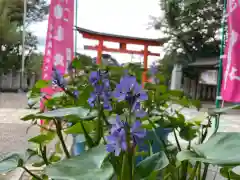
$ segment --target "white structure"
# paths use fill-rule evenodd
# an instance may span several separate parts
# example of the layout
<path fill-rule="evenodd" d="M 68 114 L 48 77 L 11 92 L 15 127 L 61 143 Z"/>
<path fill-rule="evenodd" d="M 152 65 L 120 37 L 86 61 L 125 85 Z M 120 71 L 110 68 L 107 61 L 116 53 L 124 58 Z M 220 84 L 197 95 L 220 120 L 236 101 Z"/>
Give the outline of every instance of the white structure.
<path fill-rule="evenodd" d="M 172 73 L 171 80 L 171 84 L 170 89 L 173 90 L 181 90 L 182 84 L 182 65 L 176 64 L 175 63 Z"/>

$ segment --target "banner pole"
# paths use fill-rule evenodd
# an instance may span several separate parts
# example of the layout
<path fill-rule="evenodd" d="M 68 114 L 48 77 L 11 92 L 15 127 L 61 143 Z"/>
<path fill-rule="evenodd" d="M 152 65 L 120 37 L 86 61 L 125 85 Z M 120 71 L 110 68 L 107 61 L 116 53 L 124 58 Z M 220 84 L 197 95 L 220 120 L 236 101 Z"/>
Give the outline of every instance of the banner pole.
<path fill-rule="evenodd" d="M 75 27 L 79 26 L 78 25 L 78 0 L 75 0 Z M 74 55 L 75 57 L 77 54 L 77 37 L 78 33 L 75 29 L 75 39 L 74 43 L 75 41 Z"/>
<path fill-rule="evenodd" d="M 73 135 L 75 134 L 72 135 L 73 139 L 72 152 L 75 156 L 80 154 L 85 151 L 85 144 L 82 137 L 80 136 L 82 135 Z M 75 0 L 75 27 L 79 26 L 78 25 L 78 0 Z M 75 58 L 77 55 L 77 44 L 78 46 L 77 41 L 78 32 L 79 31 L 75 30 L 75 36 L 74 43 L 75 41 L 74 52 L 75 50 L 74 54 Z"/>
<path fill-rule="evenodd" d="M 226 11 L 227 4 L 227 0 L 224 0 L 223 8 L 223 12 L 221 26 L 221 45 L 220 50 L 219 65 L 218 70 L 217 83 L 216 104 L 216 108 L 220 108 L 220 94 L 221 90 L 222 76 L 222 69 L 223 69 L 222 65 L 224 53 L 225 41 L 225 29 L 226 15 L 227 9 Z M 214 132 L 218 132 L 217 131 L 219 127 L 219 117 L 215 118 L 215 128 Z"/>

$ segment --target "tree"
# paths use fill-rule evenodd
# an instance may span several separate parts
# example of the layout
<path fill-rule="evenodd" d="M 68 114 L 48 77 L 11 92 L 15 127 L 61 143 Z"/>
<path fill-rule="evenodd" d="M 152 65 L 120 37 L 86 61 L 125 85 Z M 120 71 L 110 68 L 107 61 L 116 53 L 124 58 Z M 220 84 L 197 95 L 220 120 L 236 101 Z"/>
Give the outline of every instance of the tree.
<path fill-rule="evenodd" d="M 183 64 L 194 61 L 200 57 L 206 57 L 219 56 L 219 52 L 220 38 L 216 35 L 219 31 L 222 17 L 223 5 L 223 0 L 160 0 L 160 5 L 161 9 L 164 13 L 164 17 L 160 18 L 152 18 L 155 28 L 160 30 L 164 32 L 170 39 L 168 42 L 168 46 L 166 50 L 166 56 L 169 56 L 169 54 L 176 53 L 177 55 L 173 61 L 174 63 L 178 62 Z"/>
<path fill-rule="evenodd" d="M 6 71 L 10 68 L 14 68 L 18 69 L 20 68 L 22 51 L 21 53 L 22 41 L 23 18 L 24 8 L 23 10 L 24 4 L 24 0 L 0 0 L 0 31 L 0 65 L 2 69 Z M 34 22 L 41 21 L 45 18 L 48 11 L 48 6 L 45 0 L 38 0 L 34 1 L 30 1 L 34 3 L 28 3 L 27 12 L 27 26 Z M 27 53 L 30 54 L 37 48 L 37 37 L 32 34 L 31 32 L 27 31 L 26 33 L 25 48 Z"/>
<path fill-rule="evenodd" d="M 1 69 L 6 69 L 6 66 L 3 65 L 8 64 L 12 64 L 13 61 L 12 61 L 14 54 L 16 44 L 18 44 L 21 36 L 21 34 L 18 30 L 17 32 L 18 27 L 16 22 L 11 22 L 11 21 L 8 15 L 9 11 L 8 7 L 8 3 L 5 1 L 1 0 L 0 3 L 0 65 Z"/>

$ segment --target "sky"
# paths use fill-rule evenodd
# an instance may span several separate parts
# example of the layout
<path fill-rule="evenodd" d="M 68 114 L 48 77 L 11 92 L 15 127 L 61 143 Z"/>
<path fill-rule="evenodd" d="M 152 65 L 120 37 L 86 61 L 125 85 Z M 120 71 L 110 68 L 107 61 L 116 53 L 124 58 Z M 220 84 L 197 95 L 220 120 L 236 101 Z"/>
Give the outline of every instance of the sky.
<path fill-rule="evenodd" d="M 159 0 L 116 0 L 78 0 L 78 20 L 77 25 L 80 27 L 100 32 L 123 35 L 138 37 L 149 38 L 161 38 L 162 35 L 160 31 L 157 31 L 153 29 L 149 29 L 150 16 L 154 16 L 157 17 L 162 16 L 158 2 Z M 34 24 L 29 28 L 38 36 L 39 44 L 39 49 L 42 53 L 44 50 L 46 33 L 47 31 L 47 21 L 42 22 Z M 98 54 L 95 51 L 83 50 L 83 45 L 93 45 L 97 43 L 89 40 L 83 39 L 79 33 L 78 35 L 77 41 L 78 47 L 77 45 L 78 52 L 86 54 L 94 57 Z M 120 63 L 131 62 L 142 62 L 143 57 L 136 55 L 135 56 L 131 55 L 116 53 L 111 53 L 112 56 L 117 59 Z M 163 53 L 161 48 L 157 47 L 149 47 L 150 51 Z M 149 65 L 160 57 L 153 57 L 149 56 Z M 139 50 L 140 47 L 132 46 L 128 48 Z M 114 47 L 114 44 L 106 43 L 106 46 Z"/>

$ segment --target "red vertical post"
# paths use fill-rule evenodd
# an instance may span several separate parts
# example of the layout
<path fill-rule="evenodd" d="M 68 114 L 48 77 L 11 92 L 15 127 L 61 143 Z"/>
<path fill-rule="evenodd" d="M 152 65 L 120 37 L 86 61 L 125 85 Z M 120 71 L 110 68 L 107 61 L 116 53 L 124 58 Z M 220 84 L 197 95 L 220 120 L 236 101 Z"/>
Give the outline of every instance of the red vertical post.
<path fill-rule="evenodd" d="M 147 83 L 147 77 L 148 63 L 148 45 L 144 45 L 144 72 L 142 74 L 142 85 L 143 87 L 146 81 Z"/>
<path fill-rule="evenodd" d="M 99 41 L 97 53 L 97 62 L 96 62 L 99 66 L 101 64 L 102 56 L 103 44 L 103 40 L 102 39 L 100 40 Z"/>

